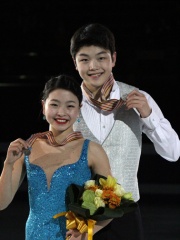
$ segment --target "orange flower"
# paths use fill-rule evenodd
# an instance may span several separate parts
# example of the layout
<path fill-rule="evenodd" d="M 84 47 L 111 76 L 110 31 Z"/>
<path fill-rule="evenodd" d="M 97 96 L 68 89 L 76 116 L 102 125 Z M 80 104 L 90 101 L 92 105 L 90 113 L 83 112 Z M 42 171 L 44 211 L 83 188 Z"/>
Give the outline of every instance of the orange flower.
<path fill-rule="evenodd" d="M 113 192 L 109 200 L 109 207 L 112 208 L 117 208 L 115 207 L 120 206 L 121 199 L 122 198 L 118 196 L 115 194 Z"/>
<path fill-rule="evenodd" d="M 88 187 L 88 189 L 94 191 L 95 192 L 98 188 L 99 190 L 99 186 L 96 185 Z"/>
<path fill-rule="evenodd" d="M 117 196 L 115 193 L 110 190 L 103 190 L 102 196 L 101 196 L 103 200 L 104 200 L 107 205 L 108 203 L 108 206 L 112 209 L 113 209 L 120 205 L 121 199 L 121 197 Z"/>
<path fill-rule="evenodd" d="M 108 189 L 109 190 L 103 189 L 102 198 L 105 200 L 109 199 L 111 197 L 112 191 Z"/>

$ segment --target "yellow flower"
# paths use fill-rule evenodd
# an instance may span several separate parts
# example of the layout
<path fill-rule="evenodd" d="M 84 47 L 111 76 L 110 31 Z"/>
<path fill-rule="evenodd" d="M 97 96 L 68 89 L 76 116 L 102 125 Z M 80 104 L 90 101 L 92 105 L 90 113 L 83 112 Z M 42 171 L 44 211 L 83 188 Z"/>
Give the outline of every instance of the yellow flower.
<path fill-rule="evenodd" d="M 100 197 L 102 196 L 103 191 L 100 189 L 96 189 L 95 194 L 95 196 Z"/>
<path fill-rule="evenodd" d="M 100 177 L 99 182 L 103 187 L 103 189 L 114 189 L 115 185 L 117 184 L 117 180 L 111 176 L 109 174 L 107 178 L 108 179 L 101 178 Z"/>
<path fill-rule="evenodd" d="M 100 197 L 95 197 L 94 200 L 95 205 L 97 208 L 101 207 L 105 207 L 105 204 L 102 198 Z"/>

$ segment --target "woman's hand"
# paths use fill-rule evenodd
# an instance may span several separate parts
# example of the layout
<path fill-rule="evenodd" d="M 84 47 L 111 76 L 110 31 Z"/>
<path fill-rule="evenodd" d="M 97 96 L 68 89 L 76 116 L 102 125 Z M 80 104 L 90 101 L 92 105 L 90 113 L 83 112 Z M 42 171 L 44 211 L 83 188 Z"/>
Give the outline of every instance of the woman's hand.
<path fill-rule="evenodd" d="M 24 140 L 20 138 L 16 139 L 15 141 L 11 142 L 8 148 L 5 162 L 7 163 L 5 164 L 11 164 L 9 165 L 13 164 L 12 165 L 22 156 L 24 149 L 27 149 L 29 146 L 29 144 Z"/>
<path fill-rule="evenodd" d="M 71 229 L 67 231 L 66 234 L 66 240 L 86 240 L 86 239 L 85 236 L 86 238 L 86 233 L 81 234 L 77 229 Z"/>

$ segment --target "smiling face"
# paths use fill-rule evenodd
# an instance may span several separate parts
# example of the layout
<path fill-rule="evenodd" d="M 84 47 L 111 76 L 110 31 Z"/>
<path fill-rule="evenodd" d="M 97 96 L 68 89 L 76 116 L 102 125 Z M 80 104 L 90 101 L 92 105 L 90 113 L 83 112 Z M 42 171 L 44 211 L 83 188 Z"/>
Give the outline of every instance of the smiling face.
<path fill-rule="evenodd" d="M 73 126 L 73 124 L 76 120 L 79 114 L 79 109 L 80 109 L 79 105 L 79 101 L 77 97 L 71 92 L 67 90 L 61 89 L 57 89 L 49 93 L 48 98 L 44 101 L 42 101 L 43 109 L 43 113 L 45 116 L 47 121 L 50 125 L 49 130 L 53 132 L 55 131 L 60 133 L 65 131 L 68 133 L 67 134 L 72 132 L 73 130 L 72 124 Z"/>
<path fill-rule="evenodd" d="M 112 69 L 115 65 L 116 59 L 116 53 L 115 51 L 112 57 L 110 51 L 100 47 L 96 46 L 84 46 L 78 51 L 74 60 L 75 65 L 80 75 L 87 87 L 92 93 L 95 93 L 99 90 L 110 75 L 112 71 Z"/>

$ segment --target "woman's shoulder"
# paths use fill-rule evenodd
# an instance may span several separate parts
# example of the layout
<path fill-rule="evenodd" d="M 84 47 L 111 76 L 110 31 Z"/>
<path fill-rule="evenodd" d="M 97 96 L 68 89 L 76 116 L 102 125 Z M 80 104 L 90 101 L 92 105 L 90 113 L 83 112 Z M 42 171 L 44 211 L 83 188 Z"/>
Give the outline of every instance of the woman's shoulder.
<path fill-rule="evenodd" d="M 90 151 L 92 151 L 98 153 L 98 151 L 104 151 L 103 146 L 102 148 L 102 144 L 101 146 L 100 144 L 95 142 L 88 139 L 86 140 L 89 141 L 89 145 Z"/>

